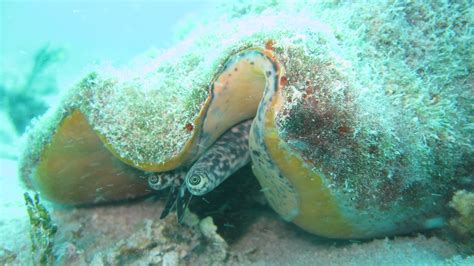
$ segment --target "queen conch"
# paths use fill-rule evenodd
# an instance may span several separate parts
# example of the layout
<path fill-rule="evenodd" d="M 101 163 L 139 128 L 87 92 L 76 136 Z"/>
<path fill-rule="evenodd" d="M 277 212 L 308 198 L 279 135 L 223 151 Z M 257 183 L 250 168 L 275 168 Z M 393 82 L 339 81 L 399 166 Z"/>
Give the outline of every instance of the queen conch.
<path fill-rule="evenodd" d="M 378 44 L 367 36 L 357 36 L 349 26 L 335 33 L 334 24 L 321 22 L 310 16 L 279 15 L 266 14 L 238 17 L 197 33 L 146 63 L 124 70 L 94 72 L 87 76 L 74 88 L 64 93 L 60 103 L 37 121 L 28 132 L 20 166 L 21 177 L 28 186 L 41 192 L 42 196 L 60 204 L 77 205 L 139 197 L 150 194 L 153 190 L 179 186 L 178 211 L 187 205 L 185 194 L 201 195 L 212 190 L 243 165 L 250 163 L 269 205 L 284 219 L 312 233 L 333 238 L 366 238 L 392 235 L 441 226 L 448 215 L 445 209 L 447 200 L 469 175 L 461 170 L 472 164 L 472 148 L 469 144 L 469 134 L 456 126 L 467 107 L 460 102 L 452 102 L 454 91 L 465 90 L 460 86 L 448 91 L 437 91 L 434 84 L 415 76 L 417 67 L 406 63 L 407 58 L 387 54 L 387 58 L 381 57 Z M 457 107 L 459 116 L 448 112 L 449 101 Z"/>

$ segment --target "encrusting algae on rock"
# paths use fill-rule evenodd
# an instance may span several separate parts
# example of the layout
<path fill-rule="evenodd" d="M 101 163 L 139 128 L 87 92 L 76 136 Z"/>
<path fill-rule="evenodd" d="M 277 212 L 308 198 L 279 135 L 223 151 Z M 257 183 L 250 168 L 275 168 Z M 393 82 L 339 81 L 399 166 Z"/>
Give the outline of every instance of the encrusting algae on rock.
<path fill-rule="evenodd" d="M 48 198 L 61 203 L 81 204 L 137 197 L 151 193 L 144 178 L 145 172 L 163 172 L 190 167 L 228 128 L 254 116 L 249 142 L 254 172 L 270 205 L 285 219 L 312 233 L 333 238 L 366 238 L 404 233 L 442 226 L 448 215 L 447 204 L 454 192 L 462 187 L 473 187 L 472 168 L 474 156 L 472 146 L 472 44 L 469 34 L 469 4 L 464 2 L 454 5 L 402 1 L 367 6 L 363 4 L 296 5 L 290 10 L 285 2 L 242 14 L 230 6 L 230 16 L 203 22 L 174 47 L 144 66 L 131 71 L 97 72 L 88 76 L 75 88 L 67 92 L 60 105 L 41 118 L 29 131 L 20 169 L 23 180 Z M 70 142 L 74 150 L 55 148 L 58 141 Z M 79 152 L 85 144 L 94 146 L 94 152 Z M 62 132 L 74 132 L 78 137 L 70 137 Z M 101 165 L 93 165 L 96 155 Z"/>
<path fill-rule="evenodd" d="M 474 239 L 474 193 L 463 190 L 456 192 L 453 197 L 452 201 L 450 203 L 450 207 L 454 208 L 458 212 L 458 216 L 452 218 L 449 222 L 450 226 L 461 236 L 469 241 L 470 240 Z"/>

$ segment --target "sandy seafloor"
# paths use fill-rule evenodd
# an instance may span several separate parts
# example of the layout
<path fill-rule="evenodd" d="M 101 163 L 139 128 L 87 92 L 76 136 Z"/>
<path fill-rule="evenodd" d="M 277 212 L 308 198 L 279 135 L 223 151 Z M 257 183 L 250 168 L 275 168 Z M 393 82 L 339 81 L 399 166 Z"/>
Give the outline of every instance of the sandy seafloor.
<path fill-rule="evenodd" d="M 264 208 L 257 211 L 247 210 L 252 218 L 240 235 L 233 238 L 226 249 L 226 244 L 217 239 L 202 233 L 198 226 L 193 228 L 178 226 L 173 215 L 164 220 L 158 219 L 164 204 L 164 200 L 149 198 L 132 202 L 84 208 L 68 209 L 54 207 L 45 202 L 52 215 L 53 220 L 59 227 L 55 242 L 56 265 L 206 265 L 211 263 L 217 265 L 474 265 L 474 256 L 462 256 L 454 243 L 436 237 L 421 234 L 409 236 L 363 241 L 338 241 L 323 239 L 304 232 L 296 227 L 283 221 L 271 210 Z M 24 189 L 16 177 L 17 161 L 9 159 L 1 159 L 0 240 L 0 264 L 30 264 L 29 222 L 23 200 Z"/>

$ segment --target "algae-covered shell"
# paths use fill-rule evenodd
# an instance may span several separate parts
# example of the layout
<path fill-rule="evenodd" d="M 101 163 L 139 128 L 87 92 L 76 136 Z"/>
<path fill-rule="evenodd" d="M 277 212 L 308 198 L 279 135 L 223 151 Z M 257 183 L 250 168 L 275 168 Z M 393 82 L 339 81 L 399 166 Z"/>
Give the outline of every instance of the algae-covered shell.
<path fill-rule="evenodd" d="M 431 81 L 421 81 L 412 75 L 417 70 L 396 58 L 387 70 L 375 73 L 366 70 L 386 67 L 379 54 L 371 54 L 378 45 L 367 42 L 363 48 L 357 49 L 356 43 L 342 40 L 326 26 L 309 18 L 266 14 L 264 24 L 259 16 L 234 20 L 160 55 L 155 64 L 146 64 L 150 69 L 139 68 L 133 78 L 120 80 L 124 73 L 90 75 L 66 95 L 58 108 L 52 110 L 31 129 L 27 136 L 28 146 L 22 158 L 21 168 L 22 178 L 46 197 L 61 203 L 77 204 L 139 196 L 149 193 L 142 171 L 164 172 L 189 166 L 225 131 L 241 121 L 254 117 L 249 140 L 253 170 L 271 207 L 284 218 L 313 233 L 334 238 L 363 238 L 388 235 L 441 226 L 445 218 L 444 204 L 452 193 L 469 175 L 462 171 L 472 160 L 472 147 L 468 144 L 469 134 L 463 128 L 447 126 L 462 123 L 463 116 L 445 115 L 455 92 L 438 92 L 438 99 L 427 106 L 425 96 L 432 95 L 435 90 Z M 468 111 L 462 102 L 456 102 L 458 115 Z M 460 86 L 452 90 L 462 91 L 464 87 Z"/>

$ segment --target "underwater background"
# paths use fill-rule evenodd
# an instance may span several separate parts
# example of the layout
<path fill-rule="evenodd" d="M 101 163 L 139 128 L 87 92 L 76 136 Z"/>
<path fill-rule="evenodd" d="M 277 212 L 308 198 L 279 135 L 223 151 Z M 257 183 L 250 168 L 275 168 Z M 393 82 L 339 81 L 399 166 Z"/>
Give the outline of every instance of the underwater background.
<path fill-rule="evenodd" d="M 205 199 L 191 203 L 191 208 L 197 215 L 192 214 L 184 226 L 178 224 L 174 216 L 160 221 L 160 213 L 164 206 L 167 192 L 123 202 L 105 203 L 80 207 L 61 206 L 39 197 L 19 179 L 18 160 L 30 147 L 24 135 L 31 122 L 59 103 L 66 93 L 93 71 L 103 72 L 109 75 L 128 75 L 127 68 L 134 66 L 136 73 L 154 67 L 153 62 L 168 50 L 179 48 L 194 49 L 181 43 L 194 38 L 209 27 L 219 30 L 220 24 L 213 25 L 214 20 L 225 21 L 267 14 L 274 16 L 304 13 L 313 19 L 327 10 L 341 10 L 339 14 L 348 13 L 346 19 L 356 24 L 368 18 L 356 16 L 363 6 L 377 5 L 377 1 L 359 2 L 352 7 L 349 1 L 245 1 L 225 2 L 203 1 L 39 1 L 0 1 L 0 8 L 0 109 L 0 264 L 111 265 L 310 265 L 317 264 L 340 265 L 474 265 L 472 224 L 474 213 L 473 187 L 472 158 L 466 158 L 466 181 L 455 183 L 463 185 L 458 201 L 453 200 L 447 211 L 454 217 L 463 216 L 451 223 L 440 219 L 430 221 L 435 229 L 392 237 L 363 240 L 334 240 L 310 234 L 280 218 L 265 202 L 261 189 L 249 166 L 243 168 Z M 433 6 L 429 1 L 420 1 L 415 4 L 408 1 L 383 1 L 383 5 L 395 8 L 380 15 L 382 21 L 401 10 L 419 7 L 419 21 L 428 21 L 445 7 L 456 17 L 446 18 L 447 24 L 470 29 L 463 35 L 450 37 L 461 45 L 444 50 L 438 61 L 419 71 L 433 74 L 431 81 L 451 85 L 450 81 L 440 79 L 454 79 L 466 89 L 465 104 L 471 106 L 460 121 L 466 121 L 464 139 L 457 141 L 468 143 L 467 151 L 472 152 L 472 103 L 473 21 L 474 12 L 471 1 L 436 2 Z M 404 47 L 404 36 L 387 26 L 386 36 L 380 37 L 380 46 Z M 450 36 L 445 34 L 442 43 L 449 43 Z M 438 71 L 451 74 L 437 76 Z M 458 61 L 459 68 L 451 68 Z M 321 16 L 330 23 L 332 19 Z"/>

